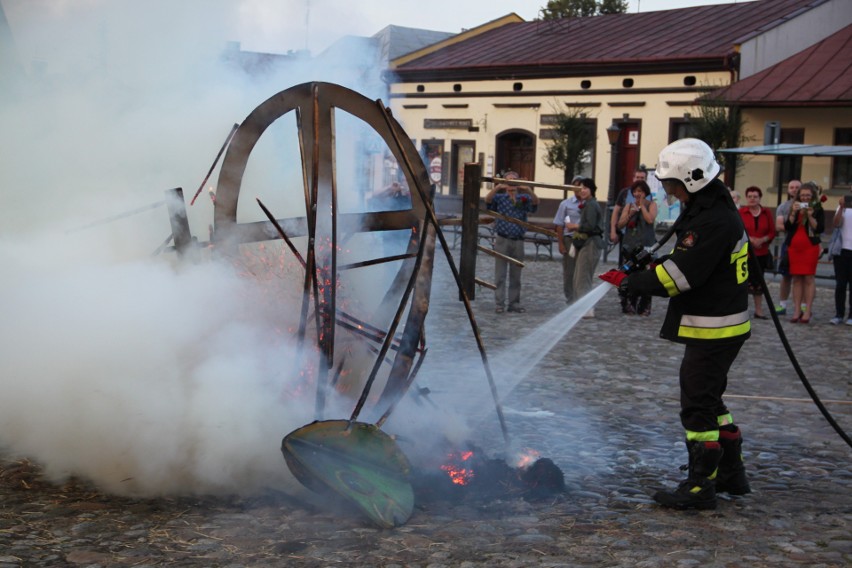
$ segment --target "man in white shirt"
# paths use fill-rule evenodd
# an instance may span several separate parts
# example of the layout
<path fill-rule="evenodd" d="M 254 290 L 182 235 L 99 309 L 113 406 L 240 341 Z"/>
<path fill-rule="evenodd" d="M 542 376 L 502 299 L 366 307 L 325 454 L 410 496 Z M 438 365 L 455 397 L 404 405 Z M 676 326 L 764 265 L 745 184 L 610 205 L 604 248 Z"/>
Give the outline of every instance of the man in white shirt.
<path fill-rule="evenodd" d="M 565 229 L 565 223 L 579 224 L 580 216 L 579 200 L 577 195 L 580 189 L 579 185 L 584 177 L 578 175 L 573 178 L 571 185 L 577 189 L 573 189 L 574 194 L 560 203 L 553 221 L 556 228 L 559 251 L 562 255 L 563 273 L 563 289 L 566 300 L 570 305 L 574 300 L 574 292 L 573 283 L 575 263 L 575 259 L 568 254 L 574 232 Z"/>

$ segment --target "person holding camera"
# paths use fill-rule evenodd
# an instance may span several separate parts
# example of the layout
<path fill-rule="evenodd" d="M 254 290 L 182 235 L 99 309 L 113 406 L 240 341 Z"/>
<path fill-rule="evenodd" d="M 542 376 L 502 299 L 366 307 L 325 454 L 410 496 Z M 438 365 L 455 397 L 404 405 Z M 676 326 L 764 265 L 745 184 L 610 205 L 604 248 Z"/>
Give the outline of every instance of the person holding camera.
<path fill-rule="evenodd" d="M 539 198 L 531 187 L 517 184 L 497 184 L 486 195 L 484 199 L 488 209 L 507 217 L 526 222 L 528 214 L 537 211 Z M 495 300 L 497 313 L 503 313 L 508 300 L 508 311 L 521 313 L 526 311 L 520 304 L 521 296 L 521 273 L 522 267 L 495 256 Z M 524 236 L 526 229 L 521 225 L 498 218 L 495 222 L 495 236 L 494 251 L 520 261 L 524 261 Z M 503 178 L 507 180 L 519 180 L 520 176 L 515 171 L 508 171 Z M 507 290 L 507 272 L 508 274 L 508 293 Z"/>
<path fill-rule="evenodd" d="M 653 246 L 656 242 L 654 227 L 657 214 L 657 205 L 651 197 L 650 188 L 644 180 L 638 180 L 633 182 L 630 188 L 633 197 L 633 201 L 624 205 L 617 223 L 617 229 L 622 233 L 621 244 L 622 250 L 621 258 L 630 258 L 637 249 Z M 649 316 L 651 312 L 652 296 L 648 294 L 631 294 L 626 291 L 618 290 L 623 313 L 631 315 L 636 314 L 643 316 Z"/>
<path fill-rule="evenodd" d="M 821 235 L 824 231 L 825 217 L 821 203 L 817 198 L 819 187 L 815 182 L 805 182 L 800 188 L 797 200 L 793 203 L 790 213 L 785 220 L 785 230 L 787 234 L 787 251 L 790 274 L 792 278 L 792 292 L 795 311 L 790 322 L 808 324 L 812 315 L 812 307 L 816 292 L 815 281 L 816 268 L 820 254 Z"/>
<path fill-rule="evenodd" d="M 836 325 L 842 323 L 846 309 L 845 305 L 847 288 L 849 292 L 849 314 L 845 322 L 846 325 L 852 326 L 852 194 L 848 194 L 840 198 L 839 204 L 834 216 L 834 231 L 841 231 L 841 250 L 839 255 L 833 256 L 832 260 L 834 267 L 836 285 L 835 290 L 835 317 L 830 320 L 831 324 Z"/>
<path fill-rule="evenodd" d="M 683 207 L 675 226 L 676 240 L 671 254 L 658 260 L 651 270 L 626 271 L 612 270 L 600 276 L 602 280 L 633 293 L 646 293 L 669 298 L 668 308 L 660 334 L 664 338 L 685 345 L 680 370 L 680 420 L 684 429 L 689 457 L 688 476 L 674 491 L 659 491 L 653 497 L 661 506 L 677 509 L 715 509 L 718 491 L 740 496 L 750 492 L 741 453 L 742 435 L 723 399 L 728 382 L 728 372 L 751 332 L 748 297 L 748 255 L 749 241 L 740 216 L 727 188 L 717 177 L 722 171 L 712 149 L 702 140 L 687 138 L 675 141 L 660 152 L 656 174 L 667 194 L 679 200 Z"/>
<path fill-rule="evenodd" d="M 779 262 L 775 272 L 781 276 L 779 292 L 779 305 L 774 308 L 778 316 L 786 315 L 789 297 L 792 285 L 792 278 L 789 273 L 788 267 L 779 261 L 786 256 L 787 239 L 785 238 L 781 245 L 778 258 Z M 787 200 L 780 204 L 777 208 L 775 213 L 776 217 L 776 236 L 785 232 L 785 222 L 790 213 L 792 205 L 797 201 L 798 192 L 802 184 L 800 180 L 796 179 L 790 179 L 787 185 Z"/>

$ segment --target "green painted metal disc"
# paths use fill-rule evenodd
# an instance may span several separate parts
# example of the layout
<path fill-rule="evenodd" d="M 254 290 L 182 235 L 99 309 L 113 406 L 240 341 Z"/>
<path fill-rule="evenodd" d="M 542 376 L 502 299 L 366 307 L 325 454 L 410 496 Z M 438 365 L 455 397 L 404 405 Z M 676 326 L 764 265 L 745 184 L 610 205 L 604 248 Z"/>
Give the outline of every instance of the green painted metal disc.
<path fill-rule="evenodd" d="M 302 484 L 313 491 L 321 493 L 329 489 L 353 503 L 380 527 L 391 528 L 405 523 L 413 512 L 414 492 L 409 480 L 410 464 L 393 439 L 374 425 L 344 420 L 315 421 L 288 434 L 282 441 L 282 452 L 289 469 Z"/>

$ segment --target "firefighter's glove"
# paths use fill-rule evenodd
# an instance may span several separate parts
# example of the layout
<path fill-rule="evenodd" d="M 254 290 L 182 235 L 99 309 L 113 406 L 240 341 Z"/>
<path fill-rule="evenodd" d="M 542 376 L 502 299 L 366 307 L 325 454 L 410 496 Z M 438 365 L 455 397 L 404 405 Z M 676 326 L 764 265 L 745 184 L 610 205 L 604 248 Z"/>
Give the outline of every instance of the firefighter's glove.
<path fill-rule="evenodd" d="M 606 282 L 611 284 L 618 288 L 626 287 L 627 274 L 620 270 L 613 269 L 600 275 L 599 274 L 599 278 Z"/>

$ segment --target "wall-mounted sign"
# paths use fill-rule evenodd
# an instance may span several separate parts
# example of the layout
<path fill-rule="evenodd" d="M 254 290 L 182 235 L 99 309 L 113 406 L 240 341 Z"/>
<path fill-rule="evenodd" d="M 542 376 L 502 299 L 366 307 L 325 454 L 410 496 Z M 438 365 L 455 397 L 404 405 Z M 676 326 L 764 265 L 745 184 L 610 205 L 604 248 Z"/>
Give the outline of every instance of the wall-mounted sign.
<path fill-rule="evenodd" d="M 462 129 L 466 130 L 472 126 L 472 119 L 424 119 L 424 129 Z"/>

